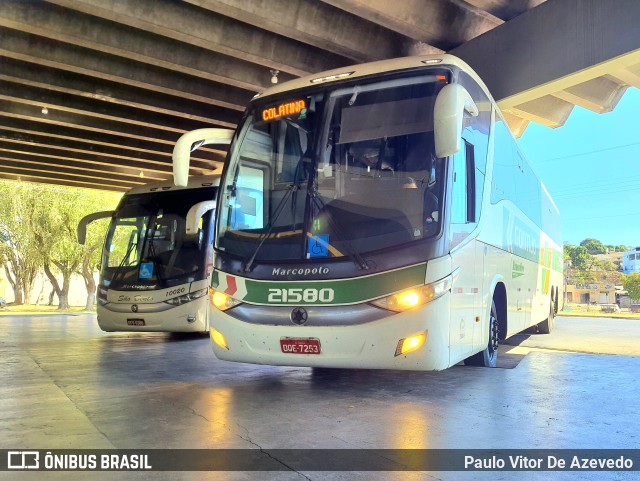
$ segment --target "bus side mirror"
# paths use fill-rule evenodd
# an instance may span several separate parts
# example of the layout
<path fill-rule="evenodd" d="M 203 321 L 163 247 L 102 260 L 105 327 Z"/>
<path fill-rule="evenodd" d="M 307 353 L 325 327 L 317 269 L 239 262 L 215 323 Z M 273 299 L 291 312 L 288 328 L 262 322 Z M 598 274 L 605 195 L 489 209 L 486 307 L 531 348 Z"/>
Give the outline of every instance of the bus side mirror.
<path fill-rule="evenodd" d="M 111 211 L 102 211 L 93 213 L 86 216 L 81 219 L 78 225 L 77 232 L 78 244 L 84 245 L 86 241 L 86 231 L 88 224 L 94 221 L 99 219 L 112 217 L 116 211 Z"/>
<path fill-rule="evenodd" d="M 191 207 L 188 212 L 186 218 L 186 234 L 196 234 L 198 231 L 200 219 L 205 213 L 216 208 L 216 201 L 204 201 L 196 204 Z"/>
<path fill-rule="evenodd" d="M 184 134 L 179 138 L 174 147 L 172 156 L 174 184 L 177 186 L 186 186 L 188 182 L 190 158 L 191 152 L 204 145 L 216 144 L 221 145 L 226 145 L 230 144 L 234 131 L 229 129 L 215 128 L 207 128 L 203 129 L 198 129 Z"/>
<path fill-rule="evenodd" d="M 474 117 L 478 115 L 478 108 L 466 89 L 459 84 L 449 84 L 441 89 L 436 98 L 434 109 L 434 117 L 435 149 L 437 157 L 442 158 L 454 155 L 459 151 L 465 112 Z"/>

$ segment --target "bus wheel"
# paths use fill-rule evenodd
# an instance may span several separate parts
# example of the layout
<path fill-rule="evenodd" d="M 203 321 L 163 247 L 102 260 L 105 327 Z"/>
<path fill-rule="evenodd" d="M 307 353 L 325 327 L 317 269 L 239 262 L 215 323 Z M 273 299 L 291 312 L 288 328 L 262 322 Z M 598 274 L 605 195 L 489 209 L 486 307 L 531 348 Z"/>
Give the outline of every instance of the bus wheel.
<path fill-rule="evenodd" d="M 555 315 L 554 303 L 551 301 L 549 317 L 543 321 L 538 324 L 538 332 L 542 334 L 550 334 L 554 327 Z"/>
<path fill-rule="evenodd" d="M 465 365 L 488 367 L 496 367 L 497 363 L 499 337 L 498 320 L 496 307 L 494 301 L 492 301 L 491 311 L 489 321 L 489 338 L 488 343 L 484 350 L 475 354 L 464 360 Z"/>

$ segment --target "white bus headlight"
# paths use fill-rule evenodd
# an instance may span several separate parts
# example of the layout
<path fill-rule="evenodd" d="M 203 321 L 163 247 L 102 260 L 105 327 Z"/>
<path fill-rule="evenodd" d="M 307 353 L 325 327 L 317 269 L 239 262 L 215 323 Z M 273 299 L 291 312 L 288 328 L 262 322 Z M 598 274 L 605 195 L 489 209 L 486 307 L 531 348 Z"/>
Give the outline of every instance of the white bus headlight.
<path fill-rule="evenodd" d="M 211 288 L 209 289 L 210 299 L 211 305 L 220 310 L 221 311 L 225 311 L 241 303 L 241 301 L 237 300 L 223 292 Z"/>
<path fill-rule="evenodd" d="M 174 306 L 178 306 L 194 300 L 206 295 L 207 291 L 206 288 L 200 290 L 189 293 L 173 298 L 163 301 Z"/>
<path fill-rule="evenodd" d="M 441 296 L 451 289 L 452 281 L 452 276 L 448 276 L 438 281 L 414 288 L 409 289 L 372 301 L 372 305 L 393 311 L 400 312 L 414 308 L 425 304 Z"/>

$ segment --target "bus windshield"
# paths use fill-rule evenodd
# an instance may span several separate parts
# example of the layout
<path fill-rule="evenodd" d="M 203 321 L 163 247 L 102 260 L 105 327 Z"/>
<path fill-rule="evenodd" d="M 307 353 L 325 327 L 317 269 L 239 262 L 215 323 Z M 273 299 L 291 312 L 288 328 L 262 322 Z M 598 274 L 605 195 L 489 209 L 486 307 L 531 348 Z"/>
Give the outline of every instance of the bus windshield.
<path fill-rule="evenodd" d="M 212 231 L 214 213 L 210 210 L 201 218 L 198 233 L 191 235 L 185 235 L 185 219 L 190 207 L 199 202 L 214 199 L 218 188 L 200 188 L 195 189 L 127 195 L 123 197 L 109 228 L 104 246 L 101 270 L 101 277 L 105 286 L 118 289 L 158 289 L 203 279 L 207 276 L 207 266 L 211 264 L 211 253 Z"/>
<path fill-rule="evenodd" d="M 444 181 L 444 162 L 435 157 L 433 130 L 433 109 L 436 95 L 447 82 L 448 74 L 426 74 L 423 69 L 419 74 L 392 77 L 382 80 L 319 87 L 316 92 L 306 90 L 303 96 L 290 91 L 285 98 L 255 101 L 240 131 L 239 144 L 233 151 L 225 175 L 216 246 L 224 252 L 244 259 L 245 265 L 258 261 L 348 257 L 360 258 L 361 254 L 431 238 L 439 233 L 442 214 L 442 192 Z"/>

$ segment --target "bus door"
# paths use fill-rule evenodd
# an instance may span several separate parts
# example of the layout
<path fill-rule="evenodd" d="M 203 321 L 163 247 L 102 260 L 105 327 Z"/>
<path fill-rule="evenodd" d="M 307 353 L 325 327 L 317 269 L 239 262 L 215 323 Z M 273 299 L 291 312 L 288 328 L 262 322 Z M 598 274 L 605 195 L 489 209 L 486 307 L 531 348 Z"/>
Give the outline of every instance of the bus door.
<path fill-rule="evenodd" d="M 460 150 L 453 158 L 451 206 L 450 215 L 450 242 L 453 271 L 457 273 L 452 288 L 450 334 L 451 360 L 466 358 L 478 349 L 482 339 L 482 322 L 477 322 L 476 317 L 481 315 L 482 294 L 484 263 L 484 245 L 471 236 L 477 225 L 475 166 L 473 144 L 463 138 Z"/>

